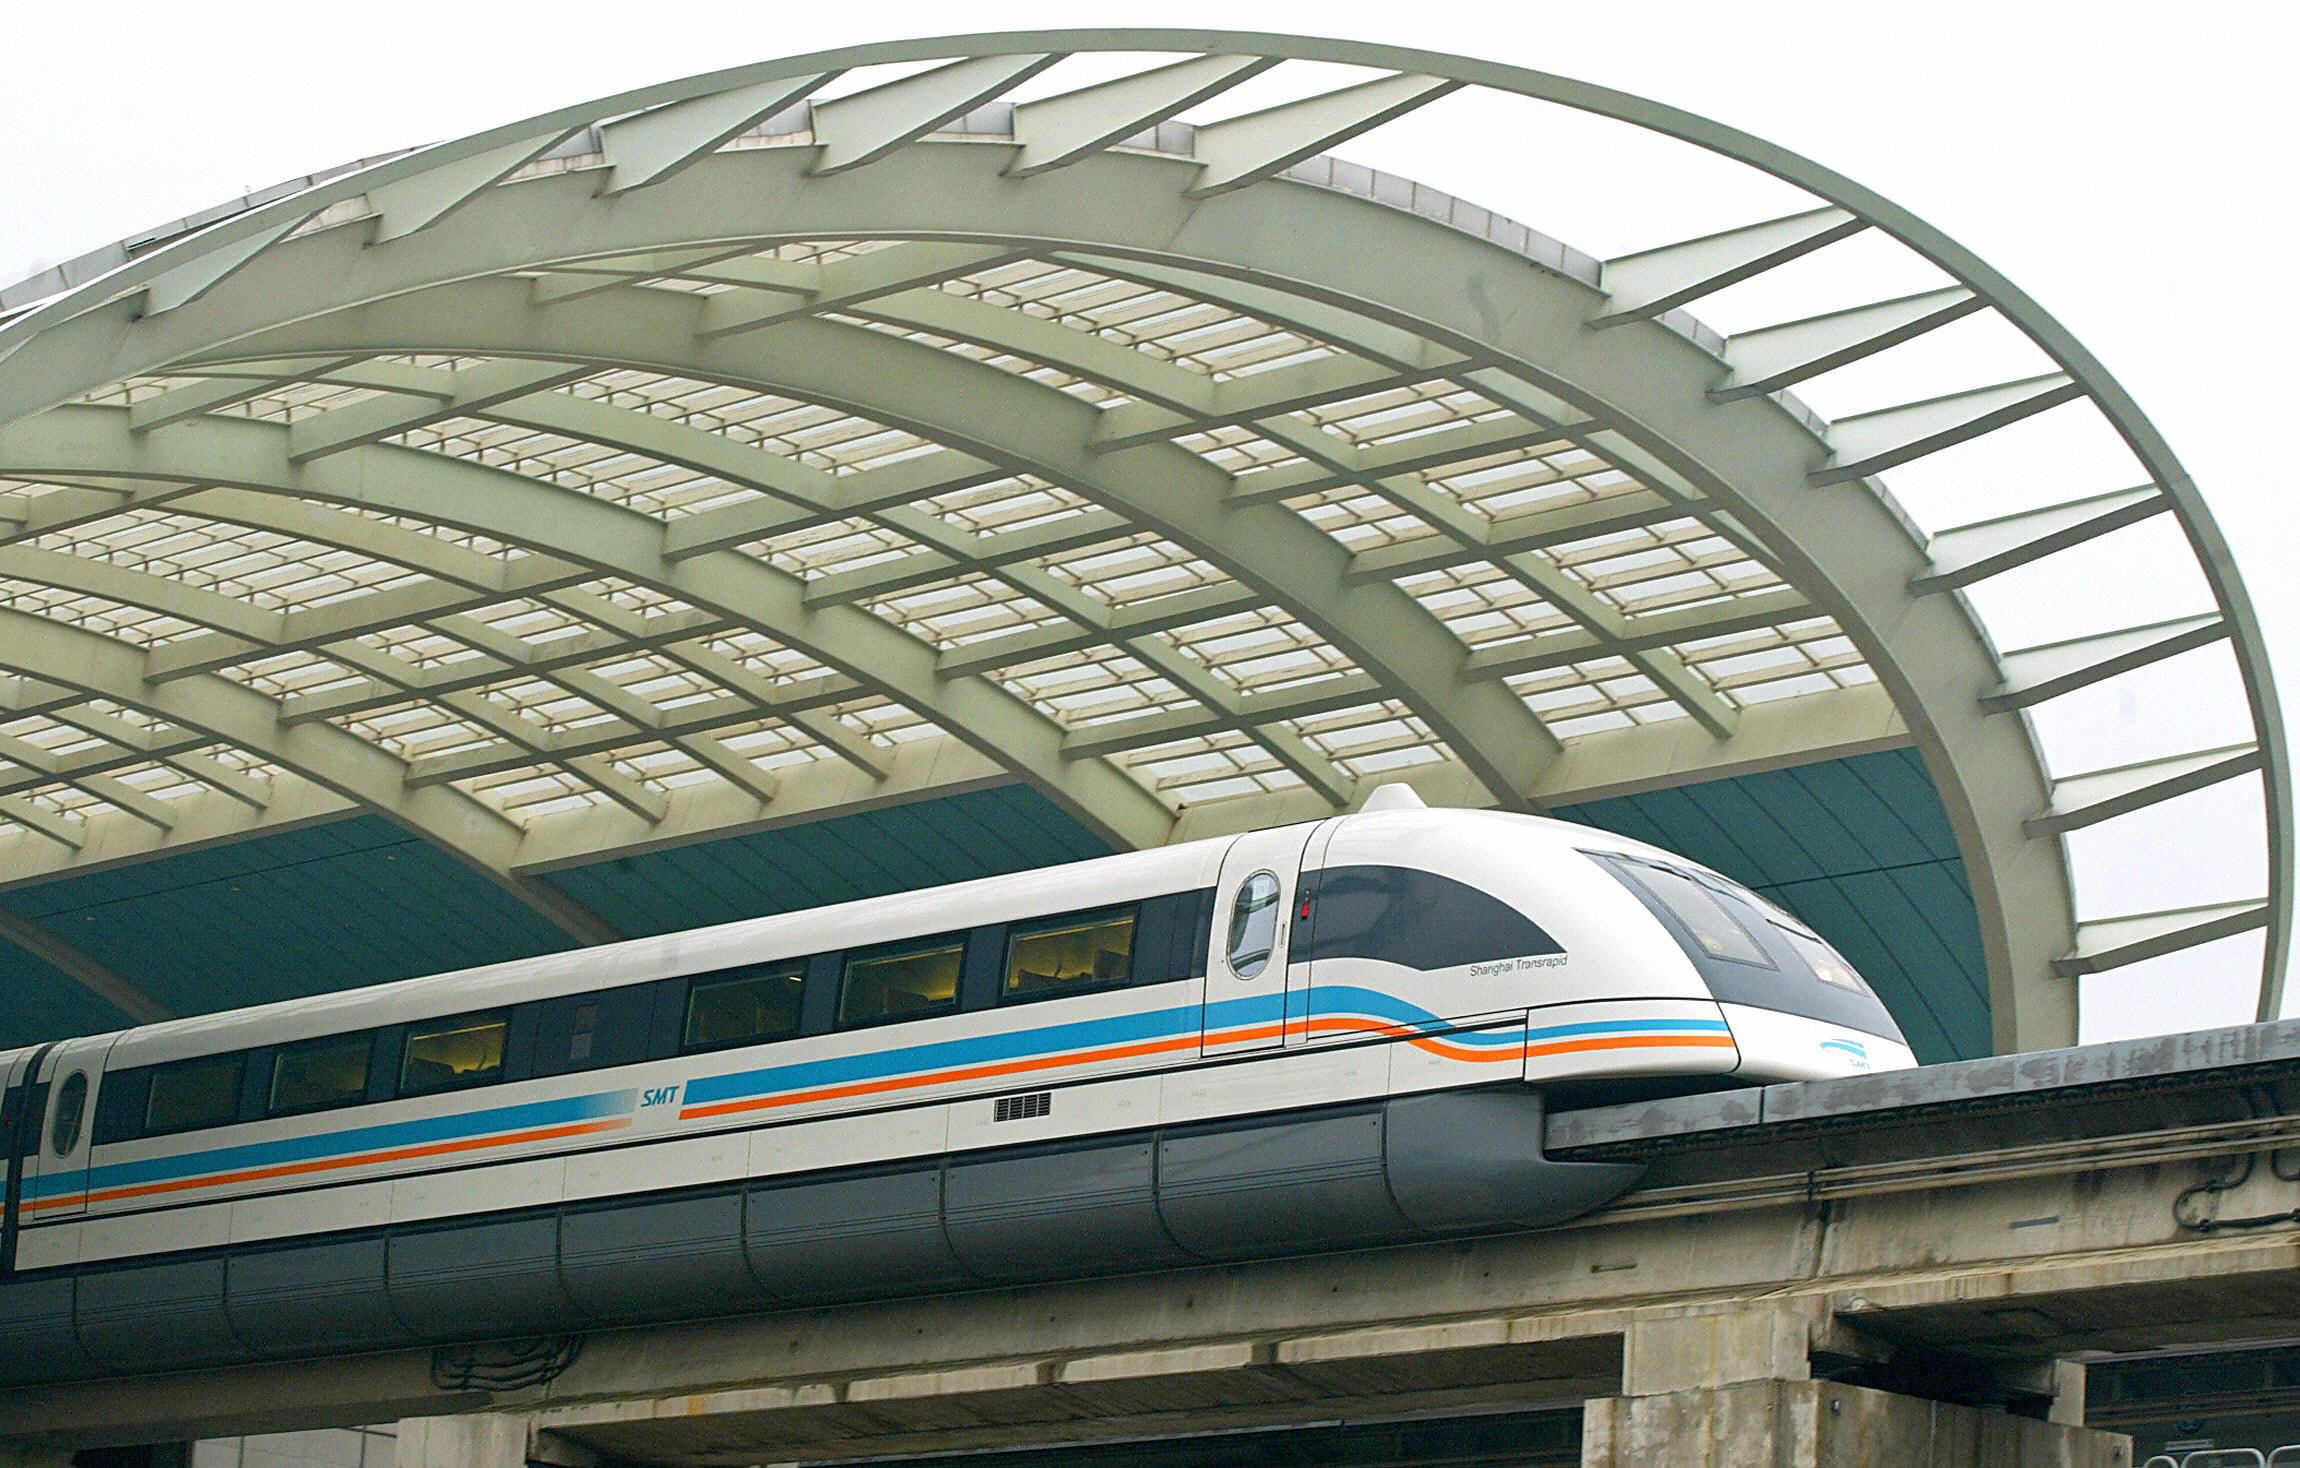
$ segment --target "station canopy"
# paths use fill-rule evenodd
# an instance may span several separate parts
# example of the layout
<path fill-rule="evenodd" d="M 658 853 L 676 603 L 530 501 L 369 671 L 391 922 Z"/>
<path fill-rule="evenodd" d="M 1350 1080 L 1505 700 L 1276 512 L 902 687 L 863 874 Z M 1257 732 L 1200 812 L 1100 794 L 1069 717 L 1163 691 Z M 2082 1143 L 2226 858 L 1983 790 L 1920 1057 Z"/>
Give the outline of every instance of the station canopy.
<path fill-rule="evenodd" d="M 1561 813 L 1677 847 L 1781 899 L 1861 963 L 1929 1058 L 2071 1042 L 2104 982 L 2178 988 L 2193 1022 L 2274 1012 L 2292 906 L 2289 777 L 2260 636 L 2218 531 L 2169 447 L 2086 349 L 1992 268 L 1885 198 L 1776 146 L 1664 105 L 1557 77 L 1451 56 L 1269 35 L 1097 30 L 943 38 L 797 57 L 646 88 L 279 186 L 94 253 L 0 292 L 0 1043 L 44 1038 L 1341 812 L 1393 780 L 1439 803 Z"/>

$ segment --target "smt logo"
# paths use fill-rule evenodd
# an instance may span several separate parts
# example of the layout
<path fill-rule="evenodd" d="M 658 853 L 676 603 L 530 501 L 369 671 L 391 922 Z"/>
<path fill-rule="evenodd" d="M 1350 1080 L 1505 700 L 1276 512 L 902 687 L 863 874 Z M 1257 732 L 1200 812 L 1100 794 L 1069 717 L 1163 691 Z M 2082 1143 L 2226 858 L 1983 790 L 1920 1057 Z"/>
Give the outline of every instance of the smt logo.
<path fill-rule="evenodd" d="M 1841 1037 L 1837 1037 L 1821 1042 L 1820 1049 L 1843 1057 L 1852 1069 L 1867 1070 L 1871 1068 L 1871 1063 L 1864 1045 L 1857 1041 Z"/>
<path fill-rule="evenodd" d="M 650 1088 L 644 1092 L 641 1102 L 642 1109 L 675 1103 L 681 1088 L 678 1084 L 669 1086 Z"/>

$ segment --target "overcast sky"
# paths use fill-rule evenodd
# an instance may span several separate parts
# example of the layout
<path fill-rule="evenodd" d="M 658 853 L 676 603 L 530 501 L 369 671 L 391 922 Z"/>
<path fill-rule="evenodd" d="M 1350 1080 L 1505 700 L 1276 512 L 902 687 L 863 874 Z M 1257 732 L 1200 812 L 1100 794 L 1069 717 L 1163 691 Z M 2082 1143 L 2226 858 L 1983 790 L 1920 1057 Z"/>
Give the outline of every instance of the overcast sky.
<path fill-rule="evenodd" d="M 972 7 L 880 1 L 847 5 L 506 3 L 115 3 L 9 7 L 0 35 L 0 283 L 241 192 L 361 156 L 456 135 L 623 88 L 796 52 L 903 36 L 1090 23 L 1228 26 L 1387 41 L 1489 57 L 1636 91 L 1733 124 L 1826 163 L 1911 208 L 2022 284 L 2115 371 L 2183 457 L 2229 534 L 2290 686 L 2300 686 L 2300 583 L 2285 564 L 2299 523 L 2285 445 L 2290 343 L 2300 339 L 2289 245 L 2299 221 L 2293 64 L 2300 55 L 2300 6 L 2202 3 L 2163 7 L 1938 0 L 1909 4 L 1611 1 L 1602 5 L 1285 3 L 1281 0 L 1171 0 L 1139 13 L 1051 2 Z M 1577 234 L 1588 179 L 1492 136 L 1467 138 L 1437 181 L 1601 254 L 1639 242 Z"/>

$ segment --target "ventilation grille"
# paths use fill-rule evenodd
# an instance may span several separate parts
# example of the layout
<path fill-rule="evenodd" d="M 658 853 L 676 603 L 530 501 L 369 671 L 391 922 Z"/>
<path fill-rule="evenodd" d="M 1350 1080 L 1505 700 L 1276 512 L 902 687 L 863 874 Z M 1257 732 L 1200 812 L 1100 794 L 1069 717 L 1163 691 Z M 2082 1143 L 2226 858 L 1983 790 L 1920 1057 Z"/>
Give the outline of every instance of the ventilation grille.
<path fill-rule="evenodd" d="M 994 1122 L 1007 1122 L 1048 1116 L 1051 1110 L 1051 1091 L 1043 1091 L 1022 1095 L 999 1098 L 994 1102 Z"/>

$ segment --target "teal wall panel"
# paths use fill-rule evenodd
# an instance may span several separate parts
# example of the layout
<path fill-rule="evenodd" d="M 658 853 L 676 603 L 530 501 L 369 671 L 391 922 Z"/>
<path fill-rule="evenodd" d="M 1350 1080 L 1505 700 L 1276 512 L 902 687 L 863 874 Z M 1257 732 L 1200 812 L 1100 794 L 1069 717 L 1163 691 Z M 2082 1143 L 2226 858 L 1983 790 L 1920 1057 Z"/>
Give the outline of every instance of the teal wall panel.
<path fill-rule="evenodd" d="M 379 818 L 360 817 L 1 894 L 0 904 L 77 945 L 180 1014 L 228 1008 L 564 949 L 570 942 L 494 884 Z M 1558 814 L 1685 853 L 1760 891 L 1828 936 L 1873 982 L 1925 1060 L 1989 1053 L 1989 1010 L 1978 923 L 1947 818 L 1915 752 L 1895 751 L 1567 807 Z M 627 935 L 653 934 L 1106 855 L 1108 846 L 1032 788 L 1012 784 L 577 867 L 550 879 Z M 110 1006 L 19 949 L 0 945 L 0 1046 L 112 1028 L 123 1022 Z"/>
<path fill-rule="evenodd" d="M 356 817 L 0 894 L 0 904 L 69 941 L 180 1015 L 227 1009 L 519 957 L 570 946 L 569 940 L 492 882 L 379 817 Z M 57 1033 L 0 1010 L 0 1044 Z"/>
<path fill-rule="evenodd" d="M 130 1025 L 129 1018 L 105 1000 L 50 965 L 13 944 L 0 942 L 0 1049 L 69 1036 L 102 1033 Z"/>
<path fill-rule="evenodd" d="M 1682 853 L 1754 889 L 1813 926 L 1855 964 L 1894 1013 L 1921 1059 L 1932 1062 L 1991 1053 L 1991 1025 L 1984 952 L 1968 882 L 1945 811 L 1916 751 L 1903 749 L 1560 808 L 1558 815 Z"/>

